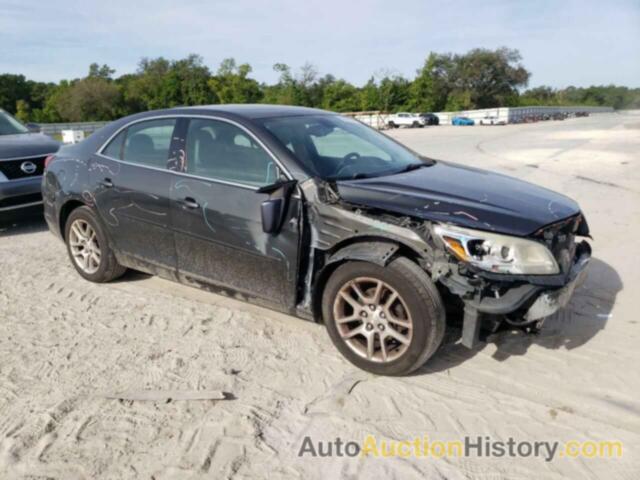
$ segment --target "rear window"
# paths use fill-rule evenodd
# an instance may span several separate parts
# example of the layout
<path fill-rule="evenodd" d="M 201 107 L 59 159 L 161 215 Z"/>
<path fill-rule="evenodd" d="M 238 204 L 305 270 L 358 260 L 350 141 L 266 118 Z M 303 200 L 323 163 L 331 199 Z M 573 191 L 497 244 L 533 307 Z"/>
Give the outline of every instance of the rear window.
<path fill-rule="evenodd" d="M 171 141 L 176 121 L 175 119 L 161 119 L 137 123 L 128 128 L 123 150 L 122 159 L 129 162 L 160 168 L 166 168 Z"/>
<path fill-rule="evenodd" d="M 102 153 L 108 157 L 142 165 L 160 168 L 166 168 L 167 161 L 176 119 L 160 119 L 136 123 L 119 133 L 107 146 Z"/>
<path fill-rule="evenodd" d="M 121 159 L 123 142 L 126 135 L 126 130 L 121 131 L 108 145 L 103 151 L 103 155 L 110 157 L 110 158 Z"/>

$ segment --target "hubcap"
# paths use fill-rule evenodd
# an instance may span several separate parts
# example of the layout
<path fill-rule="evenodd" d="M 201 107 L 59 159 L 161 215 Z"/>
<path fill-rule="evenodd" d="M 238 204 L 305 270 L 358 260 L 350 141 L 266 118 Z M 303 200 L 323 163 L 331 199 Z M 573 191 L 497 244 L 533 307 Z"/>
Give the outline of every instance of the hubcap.
<path fill-rule="evenodd" d="M 84 220 L 78 219 L 72 223 L 69 234 L 69 243 L 73 259 L 78 267 L 87 274 L 93 274 L 99 269 L 101 258 L 101 252 L 97 238 L 96 233 L 90 224 Z"/>
<path fill-rule="evenodd" d="M 344 284 L 337 294 L 333 307 L 333 316 L 339 333 L 346 345 L 358 355 L 371 361 L 383 363 L 392 361 L 397 359 L 405 353 L 411 342 L 413 329 L 413 325 L 410 313 L 404 301 L 397 291 L 381 280 L 365 277 L 359 277 Z"/>

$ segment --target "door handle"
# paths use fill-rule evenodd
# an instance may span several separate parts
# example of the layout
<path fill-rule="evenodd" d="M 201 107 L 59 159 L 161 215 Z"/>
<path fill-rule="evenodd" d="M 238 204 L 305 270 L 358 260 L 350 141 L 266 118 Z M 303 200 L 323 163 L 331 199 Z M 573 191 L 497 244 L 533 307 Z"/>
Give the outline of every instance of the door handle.
<path fill-rule="evenodd" d="M 113 187 L 113 183 L 111 179 L 109 178 L 105 178 L 99 183 L 103 186 L 107 188 L 111 188 Z"/>
<path fill-rule="evenodd" d="M 190 209 L 197 209 L 201 206 L 199 204 L 194 198 L 190 197 L 185 197 L 182 202 L 183 208 Z"/>

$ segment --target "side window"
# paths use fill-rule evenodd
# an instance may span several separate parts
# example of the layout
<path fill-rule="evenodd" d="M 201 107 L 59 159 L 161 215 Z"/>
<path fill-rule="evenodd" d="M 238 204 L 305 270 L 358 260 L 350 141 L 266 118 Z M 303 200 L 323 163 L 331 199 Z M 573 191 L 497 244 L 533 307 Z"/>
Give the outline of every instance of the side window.
<path fill-rule="evenodd" d="M 102 152 L 105 156 L 116 159 L 121 159 L 122 148 L 126 134 L 126 129 L 118 134 L 108 145 Z"/>
<path fill-rule="evenodd" d="M 191 119 L 188 126 L 186 155 L 186 173 L 208 178 L 221 180 L 253 186 L 262 186 L 274 183 L 278 176 L 276 165 L 271 156 L 242 129 L 225 121 L 202 119 Z"/>
<path fill-rule="evenodd" d="M 124 142 L 122 159 L 128 162 L 159 168 L 166 168 L 170 146 L 176 121 L 176 119 L 158 119 L 137 123 L 129 127 L 126 132 L 126 138 Z"/>

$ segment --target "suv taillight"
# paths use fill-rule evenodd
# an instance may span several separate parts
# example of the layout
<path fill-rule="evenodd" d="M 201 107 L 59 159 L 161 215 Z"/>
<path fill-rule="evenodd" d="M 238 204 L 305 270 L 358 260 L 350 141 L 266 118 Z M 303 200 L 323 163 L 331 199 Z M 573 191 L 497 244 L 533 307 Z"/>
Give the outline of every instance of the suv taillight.
<path fill-rule="evenodd" d="M 44 169 L 46 170 L 49 165 L 53 160 L 55 157 L 54 155 L 50 155 L 46 157 L 44 161 Z"/>

